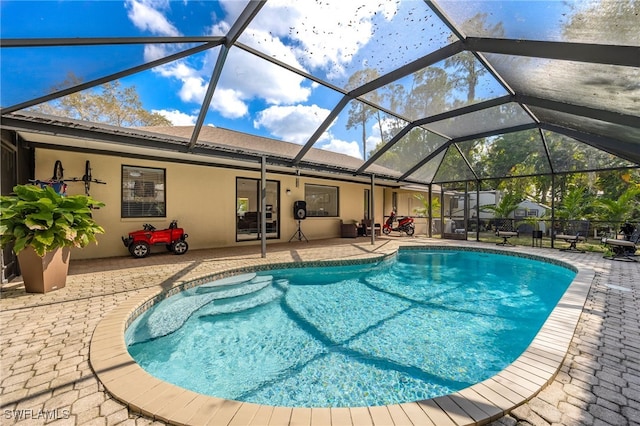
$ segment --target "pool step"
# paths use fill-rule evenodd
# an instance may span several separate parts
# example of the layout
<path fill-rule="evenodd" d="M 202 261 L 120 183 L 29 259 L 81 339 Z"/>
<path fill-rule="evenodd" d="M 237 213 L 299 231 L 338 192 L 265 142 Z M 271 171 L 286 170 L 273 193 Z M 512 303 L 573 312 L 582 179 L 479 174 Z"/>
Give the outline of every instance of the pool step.
<path fill-rule="evenodd" d="M 198 311 L 198 318 L 205 319 L 211 319 L 217 315 L 233 313 L 248 310 L 271 302 L 280 298 L 284 292 L 284 287 L 280 285 L 278 286 L 269 286 L 259 291 L 230 298 L 218 299 L 209 304 Z"/>
<path fill-rule="evenodd" d="M 159 302 L 157 306 L 141 315 L 142 316 L 131 325 L 136 328 L 127 332 L 127 344 L 139 343 L 171 334 L 180 328 L 190 318 L 193 313 L 217 300 L 233 299 L 258 292 L 270 286 L 272 282 L 272 276 L 256 276 L 256 274 L 244 274 L 239 276 L 229 277 L 186 290 Z"/>
<path fill-rule="evenodd" d="M 194 289 L 197 294 L 211 294 L 215 295 L 214 299 L 220 299 L 231 298 L 253 293 L 258 291 L 270 285 L 273 278 L 272 276 L 255 276 L 255 273 L 253 278 L 243 282 L 237 283 L 221 280 L 199 286 Z M 223 281 L 227 284 L 216 284 L 220 281 Z"/>
<path fill-rule="evenodd" d="M 248 282 L 249 282 L 258 276 L 254 273 L 246 273 L 215 280 L 201 285 L 196 287 L 195 290 L 198 292 L 207 292 L 221 290 L 234 286 L 239 286 Z"/>
<path fill-rule="evenodd" d="M 170 334 L 180 328 L 194 312 L 206 305 L 215 299 L 216 294 L 195 294 L 189 291 L 185 291 L 163 300 L 157 304 L 154 308 L 142 314 L 130 327 L 127 331 L 126 340 L 126 344 L 140 343 Z M 135 327 L 132 332 L 131 327 Z"/>

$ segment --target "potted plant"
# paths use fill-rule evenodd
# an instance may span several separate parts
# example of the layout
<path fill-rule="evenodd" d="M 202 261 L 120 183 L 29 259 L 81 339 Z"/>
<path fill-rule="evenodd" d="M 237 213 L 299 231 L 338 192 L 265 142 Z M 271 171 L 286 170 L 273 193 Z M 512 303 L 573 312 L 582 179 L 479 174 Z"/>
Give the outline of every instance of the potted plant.
<path fill-rule="evenodd" d="M 64 287 L 66 282 L 70 247 L 84 247 L 93 242 L 97 243 L 96 234 L 104 233 L 104 229 L 93 220 L 91 210 L 105 205 L 85 195 L 61 196 L 47 185 L 43 188 L 33 185 L 18 185 L 13 188 L 14 195 L 0 197 L 0 242 L 3 248 L 10 246 L 17 255 L 25 286 L 27 292 L 43 293 Z"/>

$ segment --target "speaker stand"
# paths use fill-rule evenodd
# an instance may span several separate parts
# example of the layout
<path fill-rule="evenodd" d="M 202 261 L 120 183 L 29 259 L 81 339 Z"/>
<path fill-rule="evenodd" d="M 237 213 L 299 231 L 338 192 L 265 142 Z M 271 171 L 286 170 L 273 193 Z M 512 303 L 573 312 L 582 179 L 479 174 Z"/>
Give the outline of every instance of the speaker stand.
<path fill-rule="evenodd" d="M 297 238 L 298 241 L 300 241 L 304 238 L 305 241 L 308 242 L 308 240 L 304 234 L 301 230 L 301 220 L 298 220 L 297 223 L 297 230 L 292 236 L 289 241 L 290 242 L 295 238 Z"/>

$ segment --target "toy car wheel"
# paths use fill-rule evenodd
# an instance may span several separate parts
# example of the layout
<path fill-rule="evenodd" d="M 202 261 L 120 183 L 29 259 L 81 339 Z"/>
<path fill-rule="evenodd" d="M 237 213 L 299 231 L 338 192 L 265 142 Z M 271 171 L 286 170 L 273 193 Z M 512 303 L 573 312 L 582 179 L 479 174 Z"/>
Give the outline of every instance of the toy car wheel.
<path fill-rule="evenodd" d="M 143 241 L 139 241 L 141 242 L 134 243 L 131 247 L 130 251 L 133 256 L 137 258 L 143 258 L 147 256 L 150 252 L 150 245 Z"/>
<path fill-rule="evenodd" d="M 188 250 L 188 244 L 185 240 L 181 240 L 176 242 L 172 245 L 173 247 L 173 252 L 178 255 L 185 254 Z"/>

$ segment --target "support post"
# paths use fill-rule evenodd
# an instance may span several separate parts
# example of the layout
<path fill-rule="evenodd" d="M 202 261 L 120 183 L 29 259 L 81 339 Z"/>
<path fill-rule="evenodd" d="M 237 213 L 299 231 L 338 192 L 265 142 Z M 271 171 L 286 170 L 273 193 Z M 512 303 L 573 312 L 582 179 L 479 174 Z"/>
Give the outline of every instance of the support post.
<path fill-rule="evenodd" d="M 433 235 L 432 230 L 433 230 L 432 201 L 432 184 L 430 183 L 428 187 L 428 207 L 427 205 L 428 210 L 427 215 L 428 219 L 427 228 L 428 226 L 427 234 L 430 239 Z"/>
<path fill-rule="evenodd" d="M 371 196 L 370 197 L 370 209 L 369 216 L 371 223 L 371 244 L 374 245 L 375 243 L 375 175 L 373 174 L 371 175 L 370 192 Z"/>
<path fill-rule="evenodd" d="M 552 173 L 551 178 L 551 227 L 550 231 L 551 243 L 551 248 L 554 248 L 555 234 L 554 235 L 555 229 L 555 191 L 556 193 L 555 184 L 555 174 Z"/>
<path fill-rule="evenodd" d="M 261 180 L 260 203 L 260 210 L 261 212 L 260 217 L 261 249 L 261 257 L 264 258 L 266 257 L 266 157 L 262 155 L 261 160 Z"/>
<path fill-rule="evenodd" d="M 476 241 L 479 242 L 480 240 L 479 236 L 480 230 L 480 191 L 481 181 L 477 181 L 476 192 Z"/>

